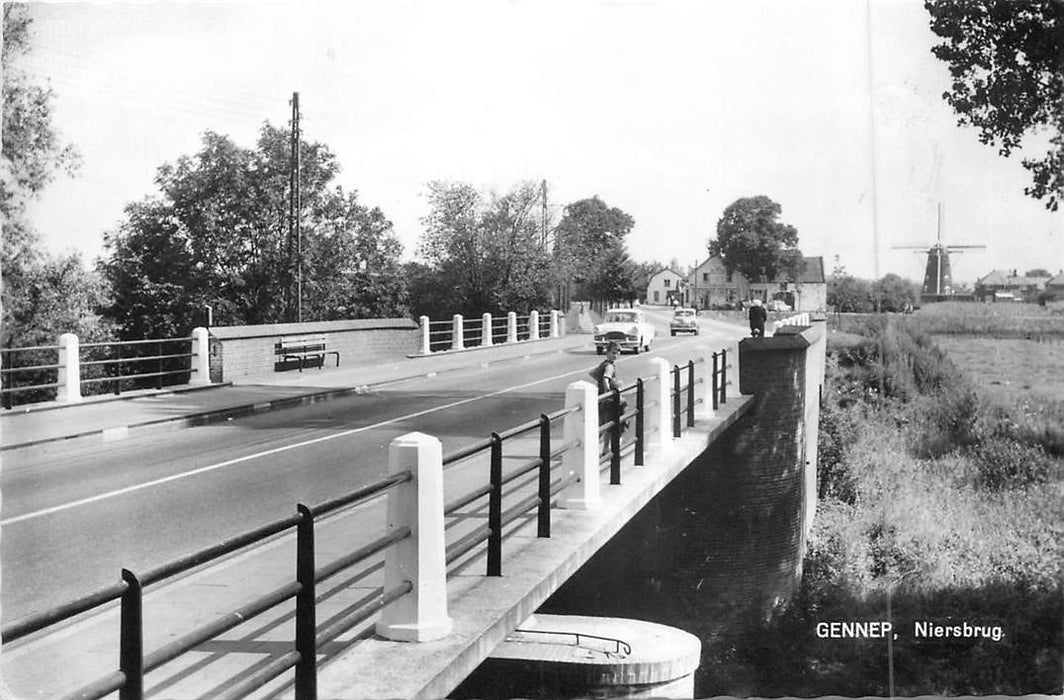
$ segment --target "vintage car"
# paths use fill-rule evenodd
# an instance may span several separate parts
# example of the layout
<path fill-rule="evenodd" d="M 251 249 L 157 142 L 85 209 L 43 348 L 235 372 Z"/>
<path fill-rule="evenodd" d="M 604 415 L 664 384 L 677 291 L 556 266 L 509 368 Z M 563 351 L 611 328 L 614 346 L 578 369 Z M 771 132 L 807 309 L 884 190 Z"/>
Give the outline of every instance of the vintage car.
<path fill-rule="evenodd" d="M 643 311 L 636 309 L 622 308 L 607 309 L 603 322 L 594 327 L 594 341 L 598 354 L 603 354 L 608 343 L 615 340 L 623 350 L 633 350 L 636 354 L 643 350 L 650 350 L 651 343 L 655 335 L 655 330 Z"/>
<path fill-rule="evenodd" d="M 675 336 L 679 333 L 688 333 L 699 334 L 699 328 L 696 308 L 681 307 L 674 310 L 674 315 L 670 322 L 670 335 Z"/>

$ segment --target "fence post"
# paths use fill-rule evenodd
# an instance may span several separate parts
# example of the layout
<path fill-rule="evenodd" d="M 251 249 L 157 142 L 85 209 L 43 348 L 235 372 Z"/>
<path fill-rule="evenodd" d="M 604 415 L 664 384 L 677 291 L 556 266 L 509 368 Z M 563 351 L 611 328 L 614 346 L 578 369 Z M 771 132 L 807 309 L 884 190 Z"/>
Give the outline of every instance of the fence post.
<path fill-rule="evenodd" d="M 687 401 L 687 426 L 692 428 L 695 424 L 695 380 L 694 361 L 690 359 L 687 368 L 688 372 Z"/>
<path fill-rule="evenodd" d="M 481 331 L 481 347 L 488 347 L 493 344 L 492 329 L 492 314 L 487 312 L 482 314 Z"/>
<path fill-rule="evenodd" d="M 518 339 L 517 328 L 517 313 L 512 311 L 507 314 L 507 343 L 516 343 Z"/>
<path fill-rule="evenodd" d="M 655 424 L 655 441 L 661 448 L 671 444 L 672 438 L 670 419 L 669 364 L 664 358 L 656 357 L 650 360 L 657 374 L 657 389 L 658 393 L 655 410 L 656 417 Z"/>
<path fill-rule="evenodd" d="M 384 589 L 388 590 L 407 581 L 411 582 L 413 589 L 386 607 L 376 625 L 376 633 L 390 640 L 420 642 L 440 639 L 450 634 L 452 622 L 447 613 L 446 564 L 444 529 L 442 446 L 438 438 L 415 432 L 393 438 L 389 448 L 389 474 L 412 470 L 414 477 L 389 491 L 387 498 L 388 530 L 405 526 L 410 529 L 410 536 L 398 542 L 386 552 Z"/>
<path fill-rule="evenodd" d="M 645 463 L 645 420 L 644 416 L 645 398 L 645 384 L 643 378 L 637 378 L 636 395 L 635 440 L 634 466 L 643 466 Z"/>
<path fill-rule="evenodd" d="M 491 441 L 489 478 L 490 486 L 489 499 L 487 553 L 487 576 L 501 576 L 502 540 L 502 452 L 503 441 L 498 433 L 492 432 Z"/>
<path fill-rule="evenodd" d="M 197 327 L 192 330 L 192 370 L 189 381 L 189 385 L 202 385 L 211 383 L 209 359 L 209 331 L 203 327 Z"/>
<path fill-rule="evenodd" d="M 452 340 L 452 349 L 456 350 L 460 350 L 464 348 L 463 328 L 463 316 L 460 314 L 454 314 L 452 321 L 453 325 Z"/>
<path fill-rule="evenodd" d="M 681 395 L 680 372 L 680 367 L 676 364 L 672 370 L 672 415 L 673 437 L 678 439 L 682 435 L 681 412 Z"/>
<path fill-rule="evenodd" d="M 540 338 L 539 313 L 536 309 L 530 312 L 529 323 L 529 333 L 528 340 L 537 340 Z"/>
<path fill-rule="evenodd" d="M 137 576 L 131 571 L 123 569 L 121 573 L 122 581 L 128 586 L 121 596 L 120 609 L 120 670 L 124 676 L 124 683 L 119 692 L 119 700 L 140 700 L 144 697 L 143 678 L 143 628 L 142 605 L 142 586 Z"/>
<path fill-rule="evenodd" d="M 555 338 L 560 337 L 559 316 L 558 310 L 552 310 L 550 312 L 551 317 L 550 324 L 550 337 Z"/>
<path fill-rule="evenodd" d="M 297 510 L 301 518 L 297 526 L 297 551 L 296 574 L 300 588 L 296 596 L 295 646 L 300 658 L 295 668 L 295 692 L 298 699 L 317 697 L 316 666 L 317 662 L 316 631 L 315 541 L 314 526 L 314 516 L 309 507 L 298 503 Z"/>
<path fill-rule="evenodd" d="M 419 319 L 419 323 L 421 330 L 421 355 L 427 355 L 431 354 L 431 322 L 428 316 L 422 315 Z"/>
<path fill-rule="evenodd" d="M 82 398 L 80 380 L 80 352 L 78 335 L 71 333 L 64 333 L 59 336 L 58 369 L 58 384 L 56 401 L 63 403 L 73 403 L 80 402 Z"/>
<path fill-rule="evenodd" d="M 720 353 L 721 363 L 720 394 L 720 404 L 725 404 L 727 400 L 727 349 L 722 349 Z"/>
<path fill-rule="evenodd" d="M 715 414 L 718 409 L 719 391 L 718 360 L 719 356 L 717 352 L 712 352 L 712 364 L 711 375 L 712 379 L 711 386 L 711 411 Z"/>
<path fill-rule="evenodd" d="M 560 494 L 559 507 L 576 510 L 592 510 L 600 504 L 598 413 L 598 402 L 597 387 L 589 382 L 581 380 L 568 385 L 566 391 L 566 408 L 580 408 L 564 417 L 563 438 L 565 443 L 580 439 L 580 444 L 567 450 L 563 456 L 563 474 L 567 477 L 575 473 L 579 478 Z"/>
<path fill-rule="evenodd" d="M 621 458 L 620 454 L 621 416 L 621 395 L 619 389 L 613 389 L 609 398 L 610 416 L 613 425 L 610 434 L 610 485 L 621 485 Z"/>
<path fill-rule="evenodd" d="M 545 414 L 540 415 L 540 446 L 539 455 L 540 461 L 538 487 L 539 504 L 537 513 L 538 517 L 537 537 L 548 539 L 551 535 L 550 504 L 551 498 L 551 419 Z"/>

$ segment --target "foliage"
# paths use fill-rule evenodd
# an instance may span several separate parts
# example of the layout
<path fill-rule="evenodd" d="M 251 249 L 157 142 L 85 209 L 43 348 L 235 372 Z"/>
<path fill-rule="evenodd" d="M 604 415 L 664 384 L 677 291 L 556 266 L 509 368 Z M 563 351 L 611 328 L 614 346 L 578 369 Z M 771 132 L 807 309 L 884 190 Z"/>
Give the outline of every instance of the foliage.
<path fill-rule="evenodd" d="M 1024 274 L 1025 277 L 1047 277 L 1052 278 L 1054 275 L 1050 272 L 1044 268 L 1035 268 L 1033 269 L 1027 270 Z"/>
<path fill-rule="evenodd" d="M 871 287 L 869 282 L 847 275 L 835 279 L 831 284 L 828 292 L 827 303 L 836 311 L 846 313 L 867 313 L 874 310 Z"/>
<path fill-rule="evenodd" d="M 637 296 L 635 278 L 637 272 L 627 256 L 625 238 L 634 226 L 634 219 L 622 210 L 608 205 L 597 196 L 568 204 L 555 231 L 553 262 L 561 282 L 567 286 L 571 297 L 606 301 L 631 300 Z"/>
<path fill-rule="evenodd" d="M 779 278 L 796 279 L 802 257 L 798 244 L 798 236 L 796 227 L 777 221 L 783 208 L 765 195 L 753 197 L 740 198 L 726 208 L 717 225 L 717 237 L 709 241 L 708 247 L 710 256 L 720 255 L 728 271 L 739 271 L 750 281 L 772 280 Z"/>
<path fill-rule="evenodd" d="M 888 273 L 871 285 L 871 294 L 878 303 L 880 311 L 889 312 L 901 312 L 907 305 L 911 308 L 917 305 L 920 297 L 920 286 L 893 273 Z"/>
<path fill-rule="evenodd" d="M 114 300 L 105 312 L 121 326 L 125 338 L 182 336 L 203 321 L 203 307 L 210 305 L 217 325 L 261 324 L 297 320 L 296 251 L 288 225 L 289 134 L 265 123 L 254 150 L 240 147 L 225 136 L 205 132 L 200 152 L 159 168 L 156 180 L 160 195 L 127 205 L 125 222 L 105 236 L 106 256 L 99 267 L 114 289 Z M 382 212 L 359 205 L 356 193 L 331 185 L 340 168 L 330 150 L 322 144 L 301 142 L 300 158 L 303 321 L 372 316 L 393 316 L 405 313 L 404 292 L 398 264 L 399 244 Z"/>
<path fill-rule="evenodd" d="M 424 230 L 418 249 L 424 263 L 407 267 L 413 312 L 435 318 L 456 313 L 468 315 L 507 312 L 525 313 L 548 305 L 554 280 L 550 270 L 549 255 L 542 243 L 540 223 L 536 214 L 541 191 L 531 182 L 521 183 L 506 193 L 484 195 L 468 183 L 435 181 L 428 184 L 430 213 L 422 219 Z"/>
<path fill-rule="evenodd" d="M 943 97 L 957 113 L 959 125 L 976 127 L 984 144 L 999 145 L 999 153 L 1006 157 L 1031 135 L 1048 132 L 1049 150 L 1040 158 L 1024 158 L 1023 165 L 1032 175 L 1032 184 L 1024 189 L 1026 194 L 1044 200 L 1047 208 L 1056 211 L 1064 191 L 1064 69 L 1064 4 L 1057 0 L 981 0 L 925 0 L 925 7 L 930 14 L 932 31 L 944 41 L 932 48 L 933 55 L 948 64 L 953 83 Z"/>
<path fill-rule="evenodd" d="M 63 145 L 52 124 L 53 91 L 32 83 L 27 74 L 18 66 L 18 58 L 30 51 L 30 19 L 27 5 L 19 3 L 5 3 L 3 9 L 2 69 L 3 76 L 2 175 L 0 179 L 0 207 L 4 222 L 5 252 L 4 263 L 10 262 L 9 238 L 18 246 L 27 231 L 21 221 L 28 198 L 35 196 L 51 181 L 58 170 L 65 170 L 72 174 L 78 169 L 79 155 L 72 145 Z M 20 223 L 19 229 L 8 229 L 15 221 Z"/>

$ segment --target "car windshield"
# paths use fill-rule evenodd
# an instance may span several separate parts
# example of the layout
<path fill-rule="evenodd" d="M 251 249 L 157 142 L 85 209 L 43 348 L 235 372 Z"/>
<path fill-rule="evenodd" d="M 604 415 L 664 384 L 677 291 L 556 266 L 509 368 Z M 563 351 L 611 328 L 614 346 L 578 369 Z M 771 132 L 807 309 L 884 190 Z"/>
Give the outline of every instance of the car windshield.
<path fill-rule="evenodd" d="M 634 312 L 609 312 L 605 318 L 605 322 L 610 323 L 634 323 L 638 321 L 638 315 Z"/>
<path fill-rule="evenodd" d="M 675 311 L 675 317 L 680 318 L 685 317 L 689 317 L 694 316 L 694 309 L 680 309 Z"/>

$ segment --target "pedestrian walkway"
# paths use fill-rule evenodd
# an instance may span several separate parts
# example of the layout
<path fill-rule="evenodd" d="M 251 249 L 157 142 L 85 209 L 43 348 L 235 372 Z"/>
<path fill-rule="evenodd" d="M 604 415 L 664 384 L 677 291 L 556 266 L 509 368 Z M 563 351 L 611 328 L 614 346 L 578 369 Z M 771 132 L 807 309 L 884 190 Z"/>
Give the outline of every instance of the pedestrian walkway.
<path fill-rule="evenodd" d="M 512 362 L 534 355 L 560 352 L 589 345 L 587 335 L 568 335 L 557 338 L 438 353 L 422 357 L 399 358 L 391 362 L 368 365 L 280 372 L 231 383 L 129 393 L 121 396 L 89 397 L 77 404 L 50 403 L 12 409 L 0 414 L 0 452 L 68 440 L 115 441 L 150 430 L 163 430 L 207 424 L 256 413 L 359 393 L 397 382 L 504 362 Z"/>

